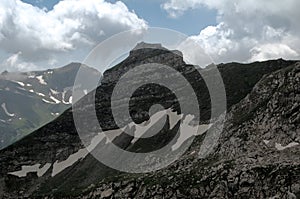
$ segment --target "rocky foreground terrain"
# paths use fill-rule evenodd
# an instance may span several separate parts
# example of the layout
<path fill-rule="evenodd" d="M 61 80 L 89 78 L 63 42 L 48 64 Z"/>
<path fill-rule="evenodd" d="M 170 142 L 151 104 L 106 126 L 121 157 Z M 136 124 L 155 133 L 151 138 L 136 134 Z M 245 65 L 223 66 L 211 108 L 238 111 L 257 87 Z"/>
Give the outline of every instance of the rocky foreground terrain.
<path fill-rule="evenodd" d="M 112 91 L 120 77 L 129 70 L 142 63 L 160 63 L 168 65 L 180 72 L 190 82 L 197 94 L 201 115 L 198 119 L 199 124 L 208 124 L 210 115 L 210 98 L 202 77 L 197 75 L 195 66 L 185 64 L 182 57 L 172 51 L 161 49 L 141 49 L 132 51 L 129 56 L 123 62 L 105 72 L 101 84 L 96 90 L 77 103 L 82 105 L 76 110 L 69 109 L 53 121 L 12 145 L 0 151 L 0 197 L 5 198 L 275 198 L 300 198 L 300 110 L 300 62 L 279 60 L 246 64 L 231 63 L 218 65 L 221 74 L 225 85 L 227 100 L 227 114 L 220 113 L 219 117 L 225 117 L 226 121 L 222 132 L 212 153 L 202 158 L 199 154 L 204 138 L 209 131 L 197 136 L 187 152 L 175 162 L 166 168 L 157 171 L 144 174 L 130 174 L 114 170 L 97 161 L 93 156 L 85 152 L 76 130 L 72 115 L 74 111 L 87 111 L 93 95 L 96 94 L 96 105 L 97 115 L 101 126 L 104 130 L 109 131 L 118 129 L 112 117 L 110 102 Z M 150 85 L 137 91 L 131 100 L 130 111 L 133 120 L 138 123 L 148 120 L 153 115 L 149 114 L 149 108 L 154 104 L 160 103 L 166 108 L 180 113 L 180 107 L 177 100 L 171 92 L 164 88 L 154 85 Z M 126 134 L 121 134 L 113 139 L 113 143 L 123 149 L 134 152 L 140 152 L 158 149 L 173 138 L 179 122 L 173 128 L 166 124 L 159 134 L 150 138 L 142 139 L 132 142 L 134 138 Z M 172 78 L 176 80 L 176 76 L 171 74 L 166 76 L 153 75 L 154 78 Z M 97 129 L 87 126 L 87 131 L 97 134 Z M 83 117 L 82 121 L 88 123 L 92 122 L 89 117 Z M 118 107 L 123 108 L 122 101 L 117 101 Z M 218 127 L 218 117 L 216 121 L 211 128 Z M 184 92 L 184 87 L 178 87 L 177 90 Z M 155 74 L 155 71 L 149 71 L 146 75 Z M 182 99 L 188 102 L 188 95 Z M 122 125 L 128 125 L 125 118 Z M 106 146 L 105 140 L 99 144 Z M 128 79 L 128 83 L 132 83 L 132 79 Z M 193 114 L 193 110 L 189 110 L 189 114 Z M 126 92 L 126 84 L 123 91 Z"/>

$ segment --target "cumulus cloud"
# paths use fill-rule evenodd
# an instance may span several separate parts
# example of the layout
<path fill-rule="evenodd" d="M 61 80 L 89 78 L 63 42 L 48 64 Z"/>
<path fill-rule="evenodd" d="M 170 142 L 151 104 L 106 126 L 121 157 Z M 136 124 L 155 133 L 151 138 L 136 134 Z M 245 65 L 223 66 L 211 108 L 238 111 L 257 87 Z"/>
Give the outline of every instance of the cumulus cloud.
<path fill-rule="evenodd" d="M 295 58 L 300 55 L 295 51 L 288 46 L 284 44 L 278 43 L 272 43 L 270 44 L 258 45 L 250 50 L 252 56 L 250 60 L 251 61 L 260 61 L 265 60 L 272 59 L 284 56 L 288 58 Z"/>
<path fill-rule="evenodd" d="M 12 66 L 16 64 L 19 58 L 19 55 L 21 55 L 21 52 L 17 52 L 19 53 L 14 54 L 11 56 L 6 60 L 6 64 L 9 66 Z"/>
<path fill-rule="evenodd" d="M 35 65 L 43 65 L 43 67 L 48 67 L 73 60 L 82 60 L 94 46 L 108 37 L 119 32 L 130 29 L 143 28 L 147 27 L 146 22 L 128 9 L 125 4 L 121 2 L 111 3 L 101 0 L 64 0 L 55 5 L 53 9 L 49 11 L 31 5 L 18 0 L 11 0 L 9 1 L 0 1 L 0 50 L 7 55 L 7 60 L 2 62 L 2 68 L 21 69 L 26 69 L 26 65 L 31 68 Z"/>
<path fill-rule="evenodd" d="M 30 62 L 24 62 L 20 60 L 20 55 L 21 57 L 22 53 L 20 50 L 18 53 L 12 55 L 5 60 L 2 64 L 3 65 L 7 67 L 5 68 L 15 68 L 21 70 L 32 69 L 30 70 L 38 69 L 38 67 L 34 64 Z"/>
<path fill-rule="evenodd" d="M 300 26 L 298 20 L 300 16 L 298 9 L 300 5 L 300 1 L 296 0 L 281 1 L 281 0 L 264 1 L 256 0 L 187 0 L 183 1 L 179 0 L 169 0 L 161 6 L 173 17 L 178 17 L 191 9 L 196 9 L 200 7 L 204 7 L 216 10 L 218 14 L 217 19 L 218 24 L 215 26 L 210 26 L 201 31 L 198 35 L 192 36 L 189 38 L 197 41 L 216 62 L 240 61 L 244 62 L 279 58 L 292 59 L 300 59 Z"/>

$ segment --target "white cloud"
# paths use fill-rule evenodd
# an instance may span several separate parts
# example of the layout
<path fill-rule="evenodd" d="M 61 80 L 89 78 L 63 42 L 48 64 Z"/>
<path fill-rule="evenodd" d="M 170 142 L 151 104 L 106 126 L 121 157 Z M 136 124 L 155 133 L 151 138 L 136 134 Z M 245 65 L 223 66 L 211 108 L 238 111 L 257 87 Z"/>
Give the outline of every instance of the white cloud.
<path fill-rule="evenodd" d="M 183 0 L 168 0 L 166 3 L 162 4 L 162 8 L 166 10 L 169 14 L 170 16 L 175 18 L 180 16 L 181 15 L 186 11 L 190 9 L 193 9 L 205 6 L 209 8 L 213 8 L 218 7 L 222 4 L 221 0 Z"/>
<path fill-rule="evenodd" d="M 44 67 L 57 63 L 67 62 L 73 59 L 82 60 L 87 54 L 91 48 L 106 38 L 118 32 L 130 29 L 147 27 L 146 22 L 142 19 L 138 18 L 136 14 L 129 11 L 125 4 L 121 2 L 111 3 L 101 0 L 67 0 L 61 1 L 54 6 L 53 10 L 47 11 L 25 3 L 19 0 L 11 0 L 9 1 L 0 1 L 0 47 L 1 51 L 5 52 L 11 60 L 17 53 L 17 58 L 24 63 L 44 64 Z"/>
<path fill-rule="evenodd" d="M 170 16 L 177 17 L 191 9 L 196 9 L 201 7 L 205 7 L 216 10 L 218 14 L 217 19 L 218 24 L 215 26 L 210 26 L 204 29 L 197 35 L 189 37 L 200 43 L 205 50 L 217 63 L 222 62 L 239 61 L 244 62 L 277 58 L 294 59 L 300 59 L 300 26 L 298 21 L 300 18 L 300 13 L 298 9 L 300 6 L 300 1 L 296 0 L 289 0 L 285 1 L 277 0 L 268 0 L 264 1 L 256 0 L 187 0 L 183 1 L 179 0 L 169 0 L 161 6 L 168 11 Z"/>
<path fill-rule="evenodd" d="M 193 38 L 187 38 L 187 39 L 179 44 L 176 49 L 182 52 L 183 54 L 183 58 L 186 63 L 201 66 L 206 66 L 209 64 L 211 64 L 211 59 L 203 49 L 202 47 L 195 42 Z"/>
<path fill-rule="evenodd" d="M 19 53 L 14 54 L 11 56 L 6 60 L 6 64 L 9 66 L 12 66 L 16 64 L 19 58 L 19 55 L 23 54 L 21 52 L 17 52 Z"/>
<path fill-rule="evenodd" d="M 288 46 L 284 44 L 279 43 L 275 44 L 268 44 L 257 46 L 250 50 L 252 56 L 251 57 L 250 61 L 261 61 L 270 59 L 274 59 L 280 57 L 284 57 L 288 59 L 292 59 L 298 57 L 299 55 L 296 51 L 292 49 Z"/>
<path fill-rule="evenodd" d="M 2 64 L 4 66 L 6 66 L 6 68 L 10 68 L 21 70 L 34 70 L 39 68 L 34 64 L 29 62 L 24 62 L 20 60 L 20 55 L 21 57 L 22 53 L 20 50 L 18 53 L 12 55 L 5 60 Z"/>

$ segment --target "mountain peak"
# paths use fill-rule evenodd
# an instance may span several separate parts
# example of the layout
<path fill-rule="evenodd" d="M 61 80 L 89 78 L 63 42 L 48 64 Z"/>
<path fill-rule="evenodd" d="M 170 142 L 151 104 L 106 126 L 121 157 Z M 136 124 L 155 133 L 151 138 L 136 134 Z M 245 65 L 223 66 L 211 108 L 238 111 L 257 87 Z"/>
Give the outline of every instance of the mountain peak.
<path fill-rule="evenodd" d="M 133 51 L 136 50 L 147 48 L 159 49 L 166 50 L 168 50 L 161 45 L 163 44 L 157 43 L 151 43 L 142 42 L 138 43 L 134 48 Z"/>
<path fill-rule="evenodd" d="M 7 75 L 9 72 L 6 70 L 2 72 L 1 75 Z"/>

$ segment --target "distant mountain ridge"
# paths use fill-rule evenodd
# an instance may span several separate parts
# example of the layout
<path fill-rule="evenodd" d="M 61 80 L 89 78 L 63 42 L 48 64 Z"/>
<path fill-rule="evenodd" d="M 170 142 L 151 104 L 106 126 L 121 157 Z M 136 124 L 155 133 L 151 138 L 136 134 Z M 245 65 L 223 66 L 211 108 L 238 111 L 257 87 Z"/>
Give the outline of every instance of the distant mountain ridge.
<path fill-rule="evenodd" d="M 75 78 L 80 67 L 85 67 L 86 71 L 92 76 L 100 73 L 95 70 L 86 66 L 82 66 L 80 63 L 72 63 L 60 68 L 50 69 L 43 71 L 21 72 L 8 72 L 6 71 L 0 74 L 0 149 L 18 140 L 42 125 L 52 120 L 72 105 L 72 91 Z"/>

